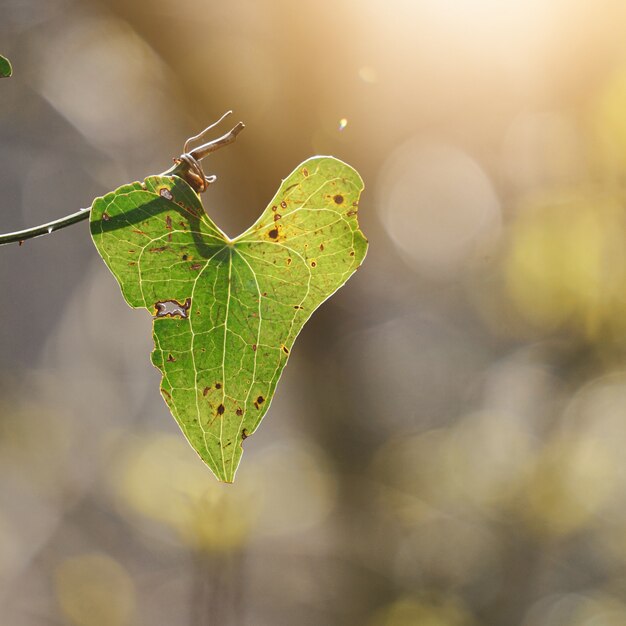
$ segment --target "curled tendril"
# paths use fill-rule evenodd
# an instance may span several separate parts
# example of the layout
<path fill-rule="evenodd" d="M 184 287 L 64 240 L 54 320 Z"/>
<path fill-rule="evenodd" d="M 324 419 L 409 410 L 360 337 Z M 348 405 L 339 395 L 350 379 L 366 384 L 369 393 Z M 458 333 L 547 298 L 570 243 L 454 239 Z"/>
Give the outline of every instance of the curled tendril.
<path fill-rule="evenodd" d="M 200 161 L 191 154 L 186 152 L 176 159 L 175 158 L 175 163 L 186 163 L 188 167 L 187 174 L 193 181 L 193 185 L 200 193 L 205 191 L 210 184 L 214 183 L 217 179 L 217 175 L 212 175 L 206 176 L 202 168 Z"/>
<path fill-rule="evenodd" d="M 206 190 L 210 184 L 214 183 L 217 179 L 216 175 L 205 175 L 200 162 L 202 158 L 221 147 L 233 142 L 238 134 L 244 127 L 243 123 L 239 122 L 234 128 L 223 136 L 203 144 L 195 148 L 190 150 L 190 146 L 195 142 L 200 140 L 211 130 L 221 123 L 233 111 L 228 111 L 219 119 L 210 125 L 197 135 L 190 138 L 185 142 L 182 155 L 174 160 L 177 165 L 183 163 L 187 166 L 185 174 L 188 178 L 188 182 L 200 193 Z"/>

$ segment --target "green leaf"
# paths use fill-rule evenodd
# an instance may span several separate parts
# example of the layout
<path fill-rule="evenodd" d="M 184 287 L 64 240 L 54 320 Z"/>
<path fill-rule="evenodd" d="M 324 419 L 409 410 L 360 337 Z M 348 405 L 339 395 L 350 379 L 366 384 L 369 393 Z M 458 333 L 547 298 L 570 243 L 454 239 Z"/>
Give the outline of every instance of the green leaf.
<path fill-rule="evenodd" d="M 231 241 L 205 213 L 199 197 L 183 179 L 175 176 L 156 176 L 120 188 L 94 201 L 91 216 L 91 232 L 95 245 L 119 283 L 127 303 L 134 308 L 146 308 L 153 316 L 153 364 L 162 372 L 161 393 L 189 442 L 219 479 L 231 483 L 243 452 L 242 442 L 255 431 L 270 404 L 276 386 L 298 333 L 316 308 L 346 282 L 365 257 L 368 243 L 357 224 L 357 204 L 364 184 L 355 169 L 332 157 L 314 157 L 301 164 L 284 182 L 257 222 L 240 236 Z"/>
<path fill-rule="evenodd" d="M 12 68 L 11 64 L 7 58 L 1 55 L 0 56 L 0 78 L 4 77 L 8 77 L 12 75 Z"/>

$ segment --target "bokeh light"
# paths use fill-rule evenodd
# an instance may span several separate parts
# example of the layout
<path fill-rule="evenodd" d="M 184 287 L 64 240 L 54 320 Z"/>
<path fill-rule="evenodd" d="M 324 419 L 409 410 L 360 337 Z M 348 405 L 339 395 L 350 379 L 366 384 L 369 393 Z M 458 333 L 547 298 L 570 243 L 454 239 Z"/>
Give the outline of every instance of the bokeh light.
<path fill-rule="evenodd" d="M 489 249 L 495 242 L 500 232 L 501 218 L 499 201 L 490 181 L 477 162 L 457 148 L 438 143 L 424 144 L 413 141 L 398 148 L 383 166 L 378 209 L 389 234 L 406 258 L 413 262 L 419 271 L 432 278 L 457 276 L 460 269 L 476 255 Z"/>
<path fill-rule="evenodd" d="M 75 626 L 124 626 L 134 622 L 134 592 L 131 578 L 121 565 L 105 555 L 96 554 L 84 554 L 67 559 L 58 566 L 56 572 L 56 587 L 59 604 L 67 620 Z"/>

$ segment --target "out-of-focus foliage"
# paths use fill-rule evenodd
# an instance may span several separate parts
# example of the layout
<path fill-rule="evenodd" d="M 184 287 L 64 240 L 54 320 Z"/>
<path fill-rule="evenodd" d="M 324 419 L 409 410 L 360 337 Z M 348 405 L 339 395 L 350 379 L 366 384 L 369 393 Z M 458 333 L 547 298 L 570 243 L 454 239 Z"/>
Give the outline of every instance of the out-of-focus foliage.
<path fill-rule="evenodd" d="M 505 265 L 508 291 L 513 301 L 526 318 L 548 330 L 566 326 L 587 338 L 624 335 L 626 329 L 626 299 L 623 294 L 626 283 L 626 247 L 623 242 L 626 231 L 626 211 L 623 197 L 607 195 L 606 190 L 591 193 L 582 187 L 577 193 L 554 194 L 534 199 L 519 208 L 519 216 L 511 230 L 511 242 L 506 254 Z"/>
<path fill-rule="evenodd" d="M 114 474 L 113 488 L 121 503 L 128 510 L 164 524 L 174 530 L 183 542 L 199 550 L 218 551 L 228 551 L 244 546 L 258 516 L 258 494 L 254 492 L 251 485 L 238 485 L 237 489 L 225 490 L 207 475 L 206 469 L 188 454 L 188 447 L 177 438 L 169 435 L 158 435 L 150 438 L 143 444 L 129 447 Z"/>
<path fill-rule="evenodd" d="M 109 489 L 122 515 L 129 515 L 129 522 L 142 524 L 136 516 L 156 522 L 173 531 L 182 544 L 203 552 L 217 553 L 243 550 L 257 536 L 268 537 L 300 532 L 313 528 L 325 519 L 335 502 L 336 488 L 322 455 L 305 449 L 296 440 L 269 450 L 255 465 L 254 469 L 228 490 L 215 483 L 193 456 L 189 455 L 188 448 L 178 436 L 161 434 L 147 437 L 143 443 L 130 442 L 118 455 L 109 478 Z M 297 472 L 298 482 L 294 481 L 292 474 L 281 470 L 287 463 Z M 151 531 L 160 536 L 157 527 Z"/>
<path fill-rule="evenodd" d="M 370 626 L 471 626 L 474 622 L 458 601 L 452 598 L 447 598 L 439 601 L 426 598 L 422 600 L 418 599 L 404 598 L 379 611 L 370 622 Z"/>
<path fill-rule="evenodd" d="M 91 2 L 20 0 L 4 7 L 0 30 L 3 51 L 21 67 L 0 89 L 0 211 L 7 232 L 65 214 L 124 182 L 165 170 L 185 138 L 231 107 L 248 126 L 235 146 L 204 162 L 220 178 L 202 198 L 210 218 L 229 234 L 243 232 L 271 197 L 282 175 L 309 154 L 333 154 L 357 167 L 367 183 L 359 217 L 372 245 L 362 269 L 304 327 L 272 405 L 272 418 L 259 430 L 233 485 L 217 484 L 182 438 L 155 390 L 159 375 L 144 358 L 152 344 L 142 329 L 149 315 L 127 310 L 81 225 L 1 252 L 0 272 L 3 298 L 0 331 L 0 616 L 10 626 L 81 623 L 63 607 L 79 605 L 89 581 L 102 580 L 121 597 L 103 612 L 133 624 L 360 626 L 622 626 L 626 621 L 626 469 L 623 452 L 626 435 L 625 315 L 626 4 L 612 0 L 489 0 L 302 3 L 273 2 L 169 3 Z M 106 560 L 87 560 L 59 594 L 62 565 L 90 554 Z"/>

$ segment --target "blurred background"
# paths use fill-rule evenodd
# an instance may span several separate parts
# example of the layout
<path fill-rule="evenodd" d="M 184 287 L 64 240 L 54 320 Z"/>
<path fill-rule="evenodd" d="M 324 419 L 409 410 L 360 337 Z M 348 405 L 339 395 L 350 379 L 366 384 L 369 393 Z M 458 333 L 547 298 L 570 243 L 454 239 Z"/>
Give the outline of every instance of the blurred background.
<path fill-rule="evenodd" d="M 0 212 L 2 233 L 36 225 L 75 211 L 118 185 L 166 170 L 187 139 L 230 108 L 247 125 L 236 144 L 206 160 L 204 169 L 220 178 L 202 198 L 211 216 L 232 236 L 253 223 L 287 173 L 312 154 L 332 154 L 358 168 L 366 183 L 359 216 L 371 248 L 361 271 L 314 315 L 298 339 L 270 410 L 246 449 L 234 486 L 219 484 L 187 445 L 158 394 L 159 374 L 150 364 L 150 316 L 128 309 L 90 240 L 86 223 L 0 251 L 0 624 L 14 626 L 239 625 L 374 626 L 624 626 L 626 619 L 626 3 L 620 0 L 387 0 L 251 1 L 0 0 L 0 52 L 12 59 L 15 76 L 0 83 Z"/>

